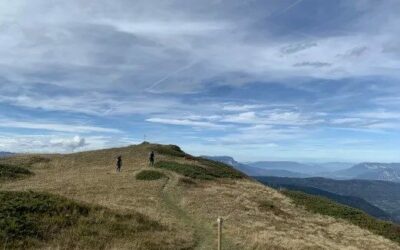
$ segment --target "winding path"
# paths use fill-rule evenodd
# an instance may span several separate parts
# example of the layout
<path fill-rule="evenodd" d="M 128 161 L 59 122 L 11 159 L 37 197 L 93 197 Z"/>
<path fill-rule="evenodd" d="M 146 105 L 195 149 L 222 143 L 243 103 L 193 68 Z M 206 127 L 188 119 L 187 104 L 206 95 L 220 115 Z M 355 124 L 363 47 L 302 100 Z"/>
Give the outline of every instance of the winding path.
<path fill-rule="evenodd" d="M 178 177 L 173 174 L 168 174 L 168 176 L 166 179 L 161 191 L 161 196 L 164 203 L 169 210 L 175 215 L 183 221 L 185 225 L 187 225 L 193 229 L 194 233 L 194 243 L 191 249 L 200 250 L 204 250 L 215 249 L 215 235 L 212 230 L 211 225 L 207 225 L 199 219 L 190 214 L 184 209 L 179 205 L 181 198 L 179 194 L 181 192 L 176 188 L 178 183 Z"/>

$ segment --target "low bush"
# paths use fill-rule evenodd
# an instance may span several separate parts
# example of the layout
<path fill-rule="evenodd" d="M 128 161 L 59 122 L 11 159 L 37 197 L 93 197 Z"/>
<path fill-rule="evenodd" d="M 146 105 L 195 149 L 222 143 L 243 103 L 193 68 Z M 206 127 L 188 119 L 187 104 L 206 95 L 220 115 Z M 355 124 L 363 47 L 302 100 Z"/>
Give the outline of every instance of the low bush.
<path fill-rule="evenodd" d="M 3 180 L 15 179 L 18 178 L 28 176 L 34 173 L 25 168 L 21 167 L 8 165 L 0 164 L 0 181 Z"/>
<path fill-rule="evenodd" d="M 166 176 L 162 173 L 158 171 L 150 170 L 143 170 L 136 175 L 136 179 L 139 180 L 157 180 L 162 178 Z"/>
<path fill-rule="evenodd" d="M 210 180 L 215 178 L 215 177 L 209 174 L 206 169 L 199 166 L 186 164 L 182 164 L 174 162 L 170 162 L 162 161 L 161 162 L 157 162 L 155 166 L 159 168 L 161 168 L 172 171 L 185 176 L 196 179 L 201 179 Z"/>
<path fill-rule="evenodd" d="M 173 162 L 162 161 L 156 163 L 155 167 L 166 169 L 191 178 L 195 179 L 210 180 L 218 178 L 242 178 L 244 175 L 239 172 L 235 171 L 229 167 L 221 166 L 218 164 L 210 164 L 204 167 L 198 165 L 184 164 Z"/>
<path fill-rule="evenodd" d="M 231 179 L 240 178 L 246 178 L 246 175 L 239 171 L 235 169 L 231 166 L 224 163 L 207 159 L 201 158 L 202 157 L 197 157 L 197 161 L 206 166 L 208 171 L 212 173 L 213 175 L 218 177 L 221 178 L 233 178 Z"/>
<path fill-rule="evenodd" d="M 182 151 L 180 147 L 175 145 L 166 145 L 154 144 L 156 145 L 152 145 L 151 149 L 155 151 L 158 154 L 172 156 L 179 157 L 183 157 L 186 155 L 184 151 Z"/>

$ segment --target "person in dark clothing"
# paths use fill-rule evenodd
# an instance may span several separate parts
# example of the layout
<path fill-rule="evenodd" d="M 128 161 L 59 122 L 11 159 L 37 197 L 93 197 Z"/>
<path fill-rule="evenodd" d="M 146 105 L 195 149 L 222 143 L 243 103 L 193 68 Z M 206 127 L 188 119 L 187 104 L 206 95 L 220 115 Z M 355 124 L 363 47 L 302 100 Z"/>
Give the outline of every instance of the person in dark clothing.
<path fill-rule="evenodd" d="M 121 170 L 122 164 L 122 158 L 123 157 L 119 156 L 117 157 L 116 170 L 118 172 L 122 171 Z"/>
<path fill-rule="evenodd" d="M 151 151 L 151 152 L 149 156 L 149 161 L 151 166 L 155 165 L 154 164 L 155 156 L 154 151 Z"/>

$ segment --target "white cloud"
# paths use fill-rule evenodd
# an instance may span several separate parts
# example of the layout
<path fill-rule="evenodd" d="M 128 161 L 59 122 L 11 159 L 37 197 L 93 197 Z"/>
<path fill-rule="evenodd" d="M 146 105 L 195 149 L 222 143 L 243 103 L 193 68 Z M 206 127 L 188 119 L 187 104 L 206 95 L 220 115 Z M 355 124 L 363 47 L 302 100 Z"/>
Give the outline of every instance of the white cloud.
<path fill-rule="evenodd" d="M 98 23 L 104 24 L 111 25 L 117 28 L 118 30 L 135 34 L 149 36 L 168 36 L 168 37 L 180 35 L 205 35 L 210 32 L 217 31 L 230 28 L 227 24 L 223 23 L 206 21 L 200 22 L 196 22 L 184 20 L 163 21 L 149 21 L 143 22 L 139 21 L 131 22 L 125 21 L 103 20 L 99 20 Z"/>
<path fill-rule="evenodd" d="M 0 127 L 9 128 L 18 128 L 38 130 L 56 131 L 61 132 L 89 133 L 121 133 L 121 131 L 117 129 L 111 128 L 107 128 L 95 126 L 91 126 L 75 124 L 69 124 L 71 125 L 60 123 L 39 122 L 25 121 L 20 121 L 5 119 L 0 119 Z"/>
<path fill-rule="evenodd" d="M 255 123 L 259 123 L 261 122 L 259 118 L 254 111 L 250 111 L 248 112 L 244 112 L 236 114 L 230 115 L 224 116 L 226 117 L 222 120 L 225 122 L 240 123 L 251 123 L 249 124 Z"/>
<path fill-rule="evenodd" d="M 298 126 L 316 124 L 324 122 L 318 114 L 304 114 L 299 112 L 284 110 L 262 110 L 264 111 L 256 112 L 252 111 L 226 115 L 221 121 L 232 123 L 254 124 L 277 125 L 294 125 Z"/>
<path fill-rule="evenodd" d="M 25 135 L 9 133 L 0 133 L 0 150 L 5 151 L 25 153 L 65 153 L 97 149 L 131 145 L 139 143 L 139 141 L 132 138 L 125 137 L 101 136 L 93 136 L 89 135 L 84 137 L 78 136 L 71 133 L 56 135 L 43 135 L 23 134 Z"/>
<path fill-rule="evenodd" d="M 133 96 L 125 97 L 115 95 L 98 93 L 71 95 L 64 95 L 50 96 L 47 94 L 43 94 L 36 92 L 29 91 L 28 93 L 20 94 L 16 94 L 12 93 L 8 94 L 4 93 L 0 95 L 0 103 L 7 103 L 15 106 L 39 109 L 50 111 L 67 111 L 77 113 L 81 113 L 100 116 L 109 115 L 131 114 L 135 113 L 142 114 L 150 114 L 150 113 L 166 111 L 181 105 L 179 101 L 172 98 L 160 97 L 155 98 L 139 96 L 131 97 Z"/>
<path fill-rule="evenodd" d="M 333 124 L 352 124 L 357 123 L 364 122 L 364 120 L 360 118 L 354 117 L 346 117 L 344 118 L 336 118 L 331 120 L 330 122 Z"/>
<path fill-rule="evenodd" d="M 376 130 L 399 130 L 400 128 L 400 123 L 398 122 L 377 122 L 363 126 L 366 128 Z"/>
<path fill-rule="evenodd" d="M 400 77 L 399 28 L 399 4 L 395 1 L 353 3 L 341 0 L 340 11 L 334 19 L 326 19 L 324 11 L 325 3 L 316 3 L 323 14 L 307 13 L 307 1 L 296 1 L 289 4 L 283 1 L 213 1 L 154 1 L 150 0 L 88 1 L 72 0 L 68 1 L 16 0 L 0 2 L 0 105 L 7 108 L 5 115 L 26 118 L 22 120 L 0 119 L 0 126 L 4 131 L 34 129 L 36 133 L 69 133 L 68 136 L 53 138 L 60 148 L 70 145 L 79 146 L 83 138 L 76 140 L 70 138 L 77 134 L 83 134 L 86 145 L 76 148 L 80 150 L 95 145 L 99 147 L 111 145 L 107 138 L 87 137 L 91 134 L 122 134 L 119 130 L 108 126 L 102 118 L 124 120 L 124 126 L 144 130 L 139 123 L 146 121 L 154 123 L 186 126 L 193 129 L 175 129 L 177 135 L 185 131 L 206 132 L 194 134 L 199 138 L 204 138 L 215 129 L 229 128 L 213 139 L 226 142 L 273 145 L 277 140 L 296 139 L 307 129 L 311 131 L 318 126 L 341 127 L 366 131 L 395 129 L 397 112 L 389 112 L 385 109 L 368 112 L 358 111 L 371 105 L 398 110 L 399 99 L 396 95 L 398 88 L 386 89 L 388 81 L 396 83 Z M 352 79 L 362 81 L 371 76 L 378 78 L 375 89 L 352 88 Z M 29 148 L 24 143 L 40 148 L 50 143 L 50 139 L 20 138 L 21 148 Z M 312 24 L 302 23 L 301 31 L 296 20 L 298 14 L 309 15 Z M 246 84 L 255 84 L 260 92 L 266 91 L 266 99 L 261 101 L 261 94 L 247 88 Z M 359 105 L 361 95 L 368 99 L 370 91 L 386 97 L 369 99 Z M 333 87 L 325 86 L 324 79 L 341 80 Z M 38 113 L 49 120 L 26 120 Z M 321 111 L 332 112 L 326 116 L 317 113 Z M 65 117 L 70 117 L 74 122 L 70 124 Z M 271 84 L 264 88 L 260 87 L 262 83 Z M 320 97 L 331 91 L 328 98 Z M 309 86 L 305 88 L 303 83 L 309 81 Z M 0 145 L 7 146 L 5 138 Z M 80 119 L 84 119 L 84 123 L 76 123 Z"/>
<path fill-rule="evenodd" d="M 258 5 L 246 2 L 225 3 L 212 1 L 191 2 L 187 5 L 180 2 L 158 3 L 151 1 L 120 1 L 114 4 L 103 1 L 85 3 L 81 1 L 71 1 L 55 4 L 45 1 L 18 1 L 18 4 L 2 3 L 1 8 L 4 17 L 0 21 L 4 31 L 0 36 L 0 61 L 2 65 L 1 74 L 12 81 L 27 84 L 34 81 L 66 86 L 77 89 L 110 91 L 115 88 L 120 88 L 129 93 L 142 91 L 148 89 L 157 93 L 171 92 L 178 93 L 189 93 L 202 90 L 209 79 L 223 75 L 227 77 L 231 74 L 238 73 L 249 76 L 243 83 L 253 80 L 264 81 L 286 78 L 304 77 L 334 79 L 346 77 L 379 75 L 399 77 L 400 62 L 398 58 L 389 53 L 381 53 L 387 44 L 397 44 L 396 29 L 399 19 L 396 15 L 383 18 L 378 10 L 396 11 L 389 3 L 382 3 L 374 10 L 370 8 L 365 9 L 371 16 L 376 18 L 374 26 L 384 26 L 376 33 L 369 31 L 370 20 L 359 19 L 358 27 L 351 32 L 332 36 L 320 36 L 311 34 L 307 38 L 290 36 L 283 40 L 269 36 L 267 31 L 250 25 L 261 22 L 269 15 L 261 11 L 267 5 L 272 12 L 278 13 L 288 7 L 283 4 L 258 2 Z M 345 54 L 357 55 L 349 59 L 338 56 Z M 356 4 L 349 4 L 345 7 L 354 9 Z M 226 81 L 227 85 L 235 85 L 235 81 Z M 156 89 L 150 87 L 161 80 Z M 250 17 L 243 9 L 252 13 Z M 264 31 L 266 38 L 261 37 Z"/>
<path fill-rule="evenodd" d="M 263 125 L 257 125 L 253 126 L 241 128 L 235 131 L 219 137 L 215 139 L 214 143 L 219 144 L 257 145 L 261 145 L 271 147 L 277 147 L 281 143 L 288 140 L 298 140 L 306 136 L 311 132 L 297 127 L 293 127 L 277 128 L 273 126 Z"/>
<path fill-rule="evenodd" d="M 51 146 L 58 147 L 66 148 L 72 150 L 70 151 L 74 151 L 76 149 L 83 147 L 87 145 L 85 138 L 78 136 L 74 136 L 72 139 L 68 138 L 63 138 L 51 139 L 49 143 L 50 143 Z"/>
<path fill-rule="evenodd" d="M 156 123 L 168 124 L 173 125 L 189 126 L 194 127 L 213 128 L 224 128 L 224 126 L 222 125 L 217 124 L 205 121 L 201 121 L 185 119 L 178 119 L 162 118 L 152 117 L 154 118 L 150 118 L 146 119 L 146 121 Z"/>
<path fill-rule="evenodd" d="M 264 106 L 265 105 L 255 104 L 244 104 L 240 105 L 236 104 L 228 104 L 224 106 L 223 107 L 222 109 L 226 111 L 233 111 L 240 112 L 247 111 L 255 109 L 263 108 Z"/>

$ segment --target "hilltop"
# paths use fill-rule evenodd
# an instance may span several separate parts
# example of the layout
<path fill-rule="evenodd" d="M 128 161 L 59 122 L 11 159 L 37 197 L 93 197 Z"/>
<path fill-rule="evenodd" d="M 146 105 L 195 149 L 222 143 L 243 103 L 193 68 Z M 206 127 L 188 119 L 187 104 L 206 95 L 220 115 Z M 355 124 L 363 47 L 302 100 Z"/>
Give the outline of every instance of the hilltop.
<path fill-rule="evenodd" d="M 19 248 L 45 248 L 128 249 L 216 249 L 216 219 L 220 216 L 224 218 L 223 241 L 225 249 L 400 249 L 397 243 L 352 224 L 346 220 L 315 213 L 277 190 L 267 187 L 225 164 L 189 155 L 184 152 L 177 146 L 143 143 L 132 146 L 61 155 L 18 155 L 0 159 L 0 164 L 5 170 L 0 181 L 0 214 L 10 213 L 5 219 L 0 217 L 0 246 Z M 115 157 L 122 155 L 123 162 L 122 173 L 115 172 Z M 153 150 L 156 154 L 156 166 L 150 167 L 147 161 L 148 153 Z"/>

